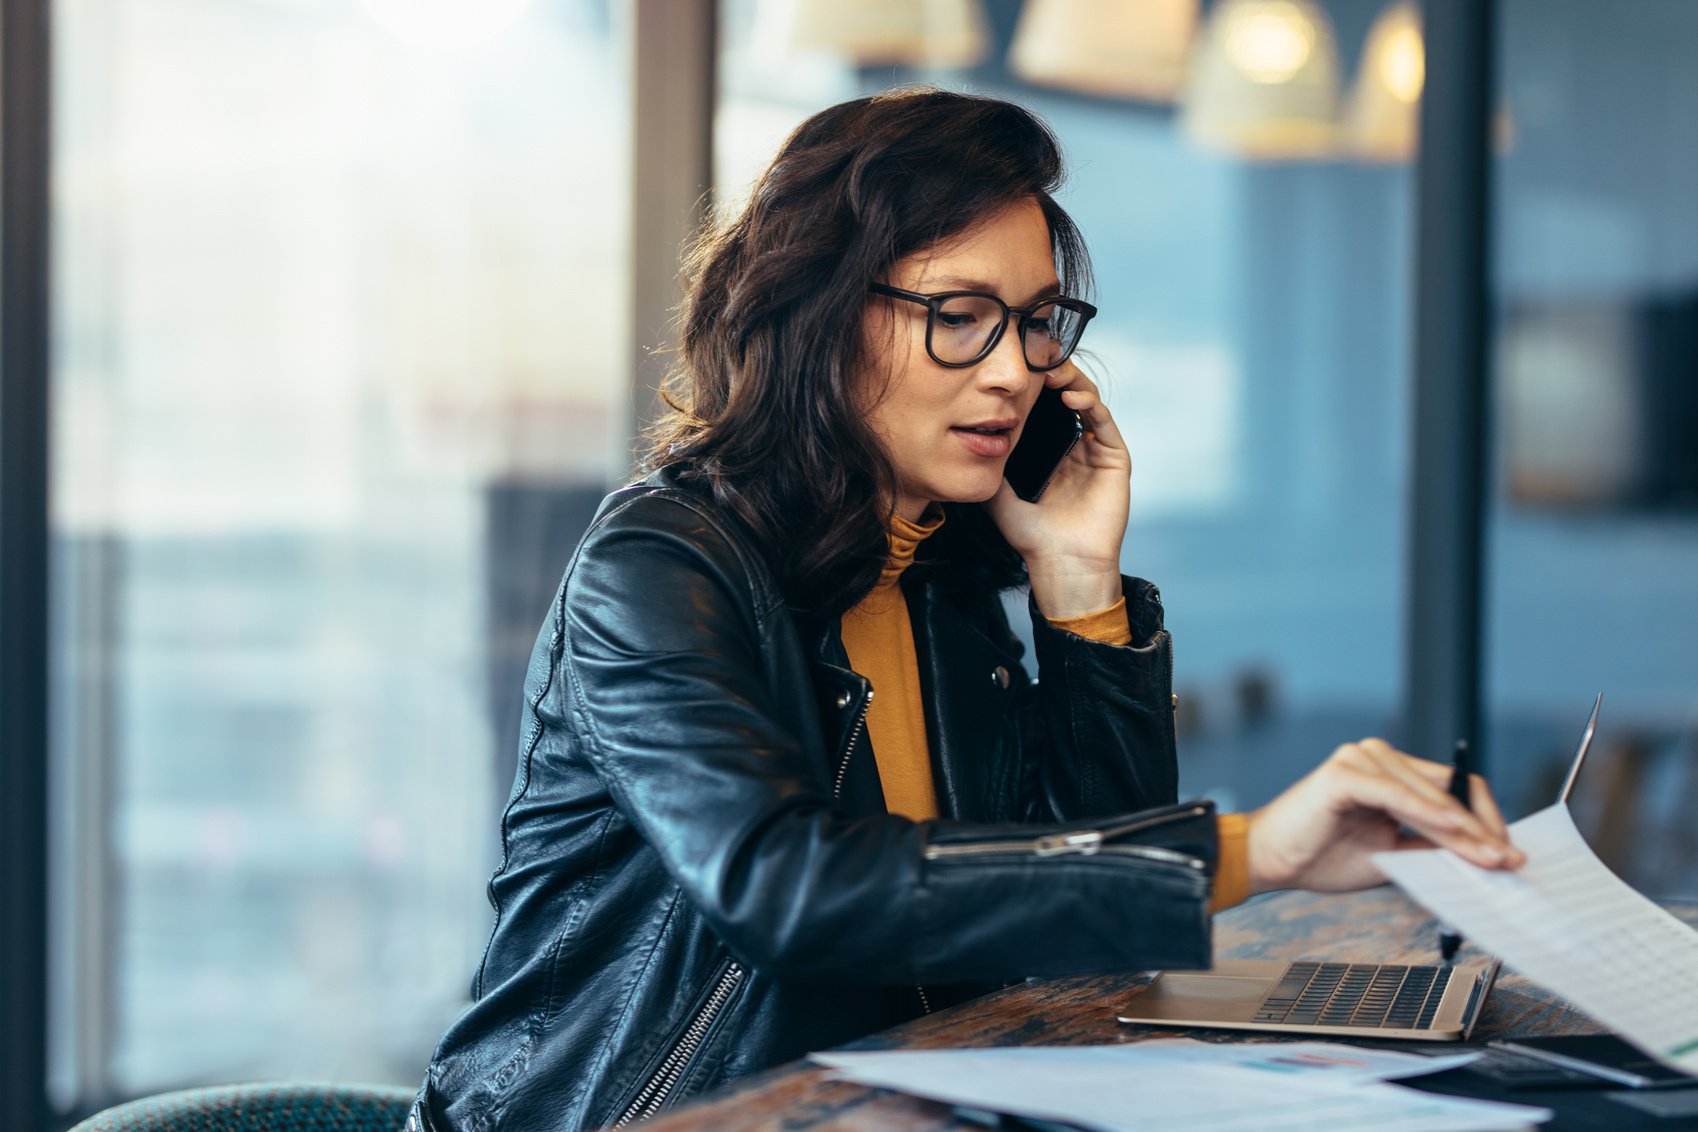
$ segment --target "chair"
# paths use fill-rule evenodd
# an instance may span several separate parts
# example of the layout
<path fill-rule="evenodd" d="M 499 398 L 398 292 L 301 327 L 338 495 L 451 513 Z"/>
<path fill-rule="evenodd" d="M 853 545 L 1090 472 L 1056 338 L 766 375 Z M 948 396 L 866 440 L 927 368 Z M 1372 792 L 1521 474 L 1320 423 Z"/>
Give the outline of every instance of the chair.
<path fill-rule="evenodd" d="M 70 1132 L 402 1132 L 416 1090 L 377 1085 L 278 1082 L 228 1085 L 190 1089 L 147 1097 L 109 1108 L 76 1125 Z"/>

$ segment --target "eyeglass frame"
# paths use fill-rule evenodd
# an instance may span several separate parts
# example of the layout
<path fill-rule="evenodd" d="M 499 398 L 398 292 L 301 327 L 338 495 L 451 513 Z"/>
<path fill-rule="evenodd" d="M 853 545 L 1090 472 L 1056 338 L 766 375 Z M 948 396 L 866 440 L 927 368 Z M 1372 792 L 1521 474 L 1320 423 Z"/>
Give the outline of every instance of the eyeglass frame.
<path fill-rule="evenodd" d="M 1086 327 L 1099 311 L 1095 306 L 1083 300 L 1062 295 L 1046 298 L 1026 308 L 1011 307 L 998 296 L 987 292 L 967 290 L 955 290 L 930 295 L 906 290 L 879 283 L 871 283 L 868 288 L 869 292 L 903 300 L 926 306 L 928 311 L 925 344 L 928 355 L 936 363 L 947 368 L 966 368 L 980 363 L 995 350 L 1006 330 L 1010 316 L 1019 315 L 1018 332 L 1020 337 L 1022 358 L 1031 372 L 1049 372 L 1066 363 L 1075 351 Z M 964 297 L 984 298 L 995 302 L 1005 313 L 979 353 L 969 361 L 951 362 L 939 358 L 933 349 L 932 338 L 938 315 L 945 301 Z M 1062 357 L 1050 365 L 1034 366 L 1026 355 L 1024 341 L 1027 322 L 1040 307 L 1051 304 L 1062 305 L 1080 315 L 1081 321 L 1077 338 Z"/>

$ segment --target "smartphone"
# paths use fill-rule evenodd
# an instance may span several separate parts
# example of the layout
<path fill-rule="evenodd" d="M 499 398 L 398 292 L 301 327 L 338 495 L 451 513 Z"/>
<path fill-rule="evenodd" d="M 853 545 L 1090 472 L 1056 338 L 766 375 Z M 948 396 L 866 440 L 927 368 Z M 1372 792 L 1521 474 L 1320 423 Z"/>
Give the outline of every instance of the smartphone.
<path fill-rule="evenodd" d="M 1026 420 L 1019 440 L 1009 456 L 1005 468 L 1005 477 L 1019 497 L 1030 502 L 1038 500 L 1059 465 L 1083 435 L 1083 424 L 1079 414 L 1066 406 L 1062 400 L 1060 390 L 1046 386 L 1041 392 Z"/>

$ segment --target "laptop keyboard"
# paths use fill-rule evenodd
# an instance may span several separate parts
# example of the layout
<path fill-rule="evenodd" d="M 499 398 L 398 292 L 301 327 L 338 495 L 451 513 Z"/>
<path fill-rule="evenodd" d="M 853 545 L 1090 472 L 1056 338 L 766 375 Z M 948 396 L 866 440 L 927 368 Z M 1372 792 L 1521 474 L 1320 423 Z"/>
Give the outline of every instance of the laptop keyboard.
<path fill-rule="evenodd" d="M 1295 962 L 1260 1004 L 1253 1021 L 1302 1025 L 1353 1026 L 1399 1029 L 1424 1029 L 1430 1027 L 1453 970 L 1447 966 L 1395 965 Z"/>

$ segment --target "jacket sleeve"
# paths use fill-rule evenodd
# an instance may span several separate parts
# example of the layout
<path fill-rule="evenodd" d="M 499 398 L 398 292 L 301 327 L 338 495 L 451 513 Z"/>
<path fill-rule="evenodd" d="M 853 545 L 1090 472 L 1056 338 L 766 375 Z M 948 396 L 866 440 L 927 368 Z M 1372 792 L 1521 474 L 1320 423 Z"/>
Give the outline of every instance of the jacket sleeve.
<path fill-rule="evenodd" d="M 1030 603 L 1039 679 L 1027 692 L 1025 735 L 1028 802 L 1026 812 L 1031 820 L 1073 821 L 1173 804 L 1177 797 L 1177 764 L 1172 692 L 1172 648 L 1157 587 L 1140 578 L 1121 579 L 1132 640 L 1126 645 L 1107 644 L 1074 634 L 1049 623 L 1034 601 Z"/>
<path fill-rule="evenodd" d="M 783 978 L 878 983 L 986 980 L 1161 966 L 1207 966 L 1210 950 L 1207 893 L 1215 856 L 1213 809 L 1203 803 L 1073 826 L 919 824 L 894 815 L 850 816 L 836 807 L 820 741 L 777 701 L 772 611 L 763 612 L 758 569 L 702 509 L 687 499 L 650 495 L 607 516 L 587 535 L 561 592 L 555 693 L 539 706 L 544 724 L 572 731 L 620 810 L 735 956 Z"/>

